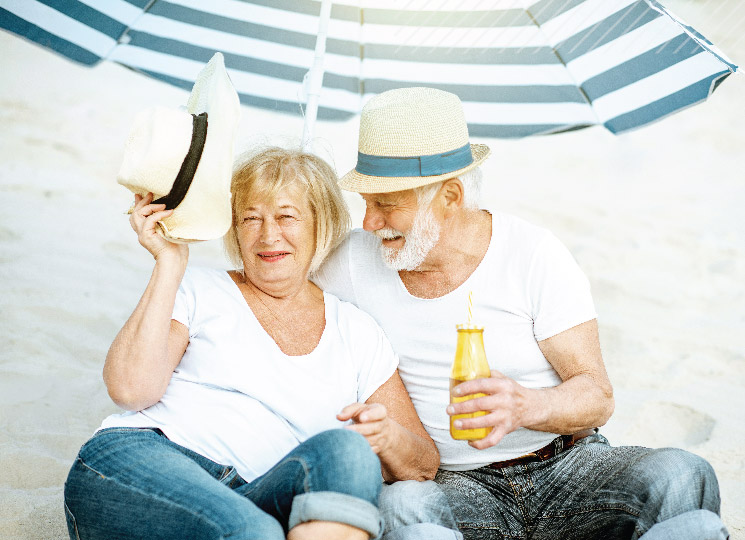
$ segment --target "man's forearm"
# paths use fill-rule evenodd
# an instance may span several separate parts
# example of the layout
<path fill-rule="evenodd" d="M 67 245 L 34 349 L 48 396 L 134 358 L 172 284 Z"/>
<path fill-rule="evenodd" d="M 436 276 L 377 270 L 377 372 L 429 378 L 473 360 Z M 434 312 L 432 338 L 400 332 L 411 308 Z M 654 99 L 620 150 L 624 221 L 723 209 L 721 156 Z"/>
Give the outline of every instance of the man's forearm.
<path fill-rule="evenodd" d="M 579 374 L 552 388 L 528 390 L 530 404 L 526 409 L 526 414 L 522 426 L 532 429 L 554 433 L 565 434 L 575 433 L 585 429 L 602 426 L 607 422 L 614 410 L 614 400 L 612 388 L 595 380 L 588 374 Z"/>

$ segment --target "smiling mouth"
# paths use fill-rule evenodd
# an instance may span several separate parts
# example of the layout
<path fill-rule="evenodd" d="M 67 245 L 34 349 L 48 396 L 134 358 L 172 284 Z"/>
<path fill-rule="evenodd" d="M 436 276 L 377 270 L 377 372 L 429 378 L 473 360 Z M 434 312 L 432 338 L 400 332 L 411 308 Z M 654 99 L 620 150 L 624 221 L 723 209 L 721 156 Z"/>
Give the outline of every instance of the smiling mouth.
<path fill-rule="evenodd" d="M 402 239 L 404 237 L 399 235 L 399 236 L 392 237 L 388 238 L 381 238 L 382 243 L 390 243 L 395 242 Z"/>
<path fill-rule="evenodd" d="M 274 262 L 282 259 L 289 254 L 289 252 L 281 251 L 277 251 L 273 252 L 262 252 L 257 254 L 263 261 L 270 262 Z"/>

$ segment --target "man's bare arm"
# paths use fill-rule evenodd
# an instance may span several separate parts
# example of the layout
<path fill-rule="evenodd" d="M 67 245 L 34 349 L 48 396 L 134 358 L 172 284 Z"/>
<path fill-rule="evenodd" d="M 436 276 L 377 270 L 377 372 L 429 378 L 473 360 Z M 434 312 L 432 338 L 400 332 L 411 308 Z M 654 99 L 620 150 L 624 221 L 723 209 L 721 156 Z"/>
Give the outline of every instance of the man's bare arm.
<path fill-rule="evenodd" d="M 448 413 L 452 415 L 485 410 L 488 414 L 477 418 L 460 420 L 463 429 L 482 427 L 493 427 L 491 433 L 484 439 L 470 443 L 474 448 L 482 449 L 494 446 L 507 434 L 521 427 L 554 433 L 567 434 L 602 425 L 610 418 L 614 408 L 613 391 L 602 358 L 599 342 L 597 320 L 592 320 L 576 326 L 538 343 L 543 354 L 563 381 L 556 387 L 540 389 L 528 389 L 493 369 L 491 378 L 478 379 L 460 384 L 455 390 L 462 395 L 485 393 L 485 397 L 477 398 L 448 406 Z"/>

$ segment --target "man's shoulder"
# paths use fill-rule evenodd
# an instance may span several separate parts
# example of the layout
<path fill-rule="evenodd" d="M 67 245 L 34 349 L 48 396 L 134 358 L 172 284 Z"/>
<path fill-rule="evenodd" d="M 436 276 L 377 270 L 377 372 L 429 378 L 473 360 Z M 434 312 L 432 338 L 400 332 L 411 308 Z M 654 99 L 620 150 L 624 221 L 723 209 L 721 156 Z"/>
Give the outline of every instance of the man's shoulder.
<path fill-rule="evenodd" d="M 359 249 L 367 251 L 371 248 L 377 248 L 381 241 L 374 235 L 360 228 L 354 228 L 348 235 L 344 242 L 348 245 L 349 248 L 355 250 Z"/>
<path fill-rule="evenodd" d="M 531 253 L 534 251 L 549 238 L 555 238 L 552 232 L 548 229 L 530 222 L 520 217 L 507 213 L 490 211 L 492 215 L 492 234 L 496 242 L 504 246 L 514 253 L 515 251 L 520 252 Z"/>
<path fill-rule="evenodd" d="M 369 269 L 378 266 L 383 263 L 379 253 L 380 241 L 376 236 L 362 229 L 353 229 L 342 242 L 329 256 L 326 263 L 321 267 L 328 266 L 335 266 L 340 265 L 346 268 Z"/>

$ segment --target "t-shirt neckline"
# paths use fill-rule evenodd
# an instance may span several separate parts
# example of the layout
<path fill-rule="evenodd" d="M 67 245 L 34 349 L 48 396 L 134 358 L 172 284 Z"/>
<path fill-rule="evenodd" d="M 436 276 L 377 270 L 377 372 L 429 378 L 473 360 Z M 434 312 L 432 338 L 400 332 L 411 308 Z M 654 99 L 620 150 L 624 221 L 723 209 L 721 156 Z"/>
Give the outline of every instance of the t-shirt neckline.
<path fill-rule="evenodd" d="M 327 332 L 329 325 L 328 300 L 330 295 L 322 290 L 324 305 L 324 328 L 321 336 L 313 350 L 306 354 L 298 355 L 289 355 L 284 352 L 273 338 L 266 331 L 258 320 L 255 314 L 246 300 L 237 284 L 230 275 L 228 270 L 224 270 L 222 274 L 233 286 L 233 294 L 236 294 L 240 299 L 256 325 L 257 329 L 261 331 L 267 338 L 277 352 L 287 358 L 296 359 L 308 358 L 316 354 L 322 347 L 326 339 Z"/>

